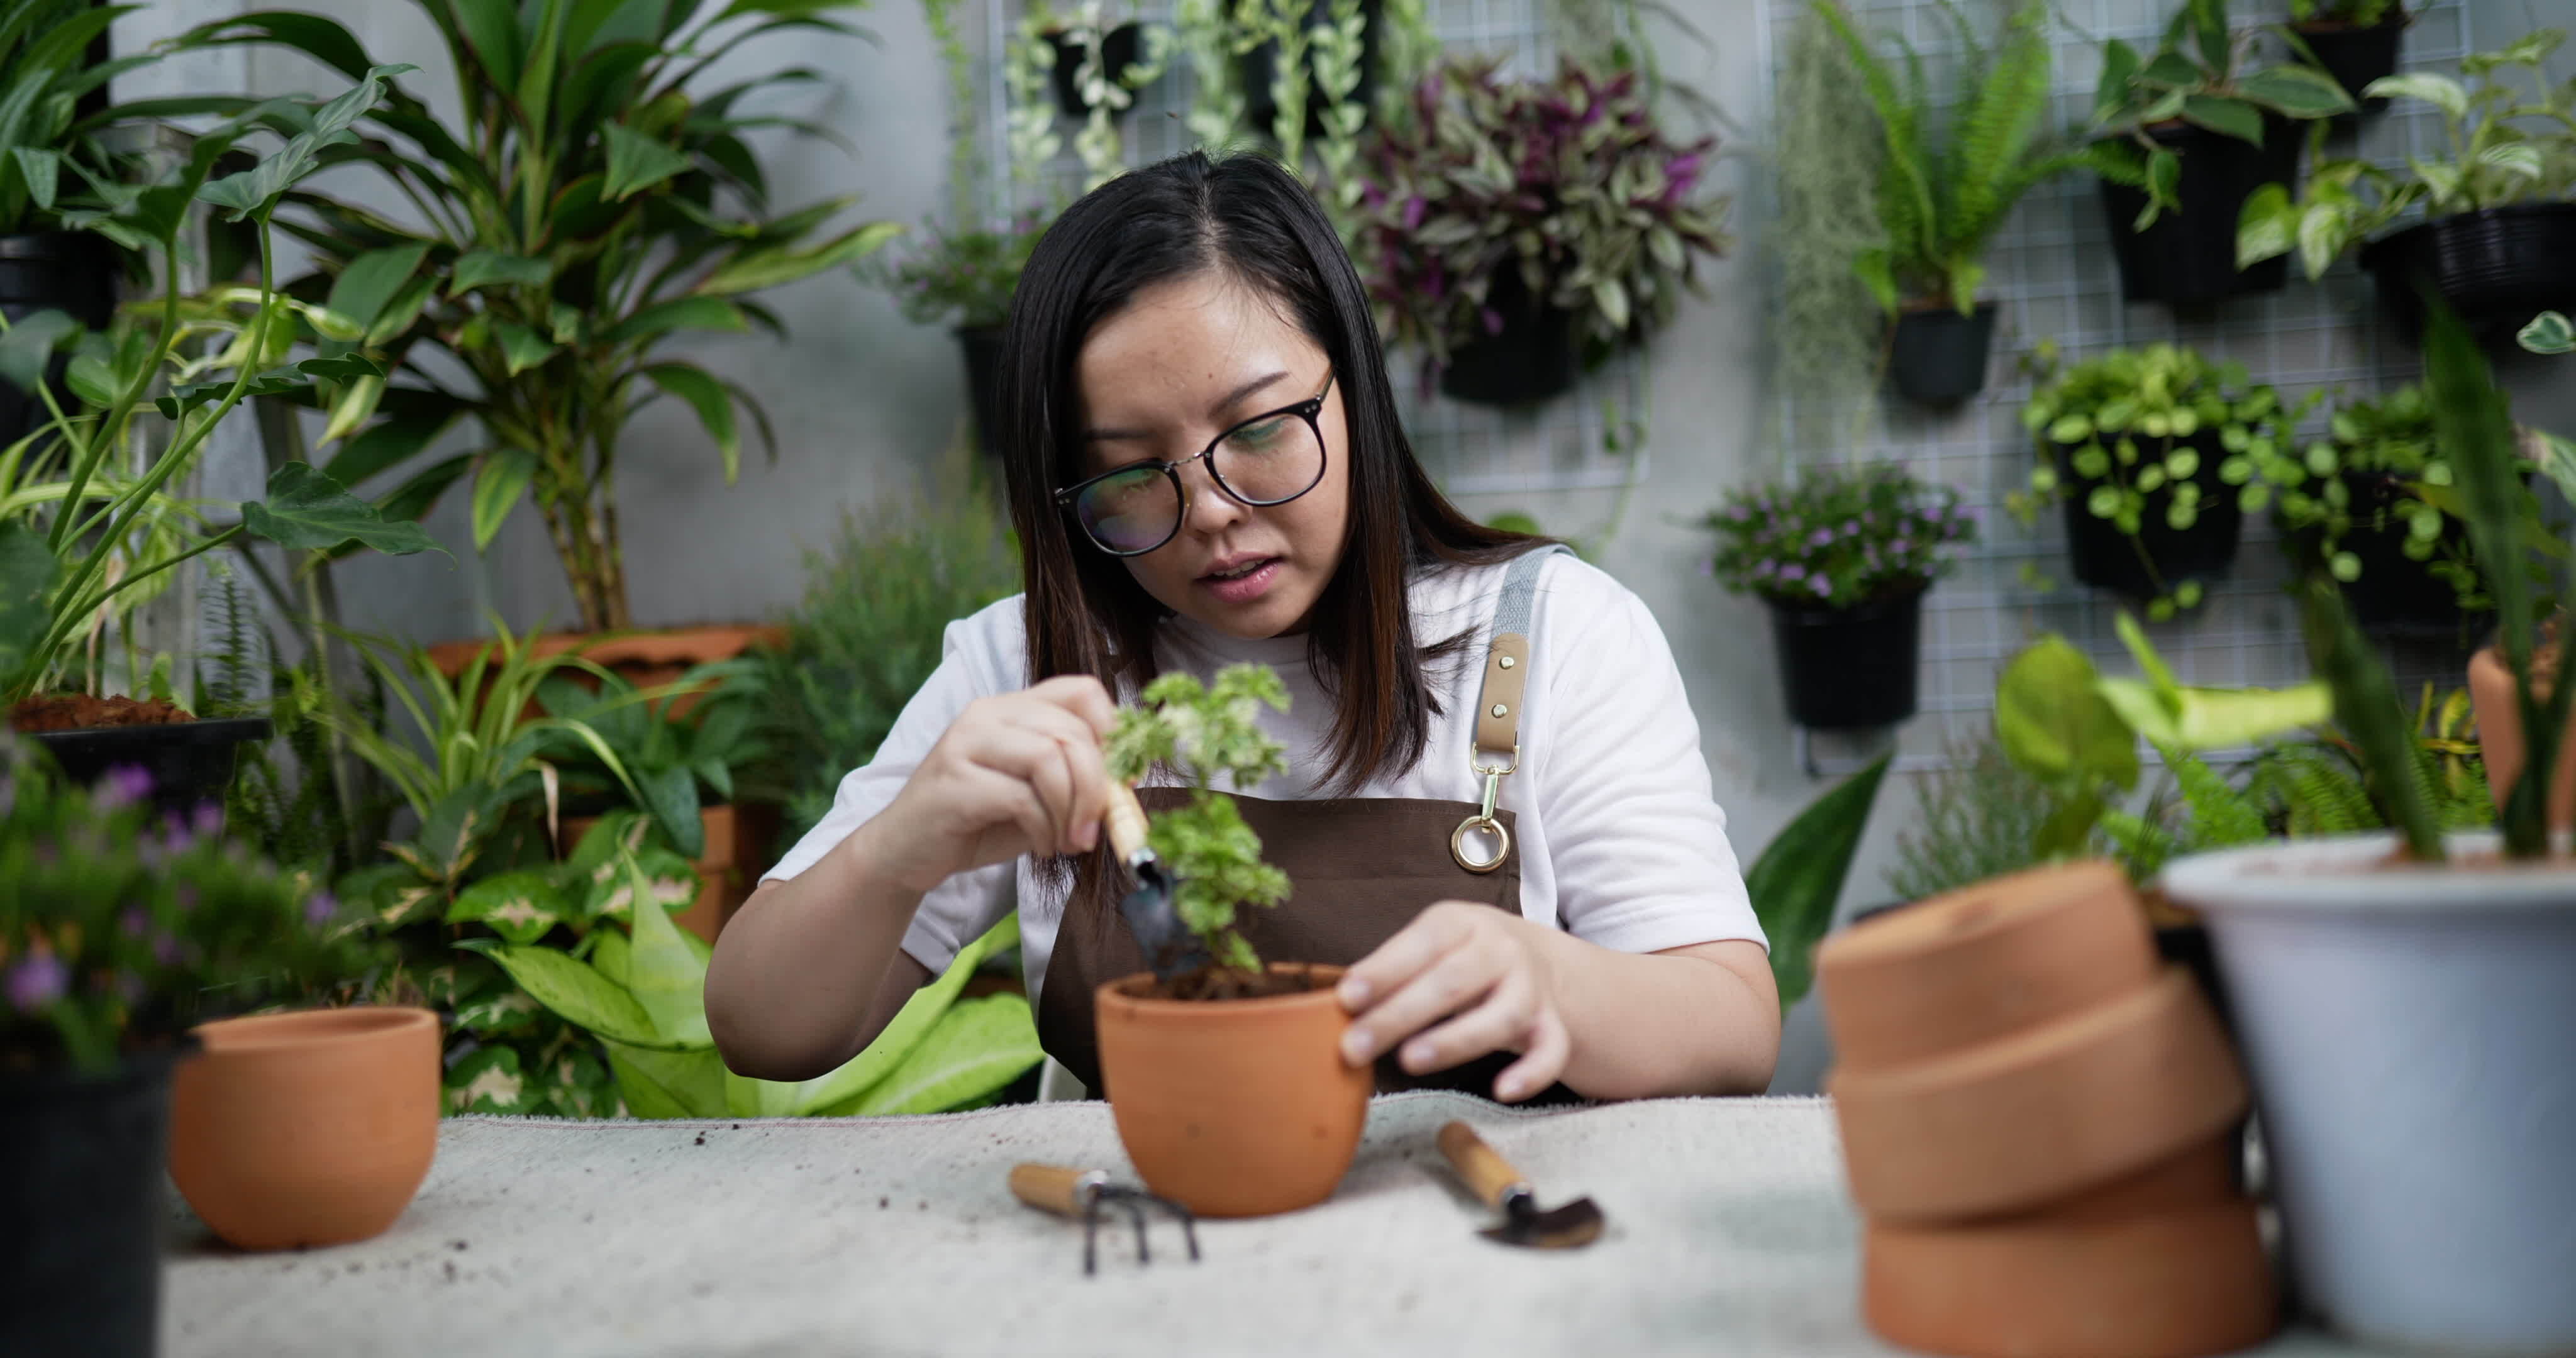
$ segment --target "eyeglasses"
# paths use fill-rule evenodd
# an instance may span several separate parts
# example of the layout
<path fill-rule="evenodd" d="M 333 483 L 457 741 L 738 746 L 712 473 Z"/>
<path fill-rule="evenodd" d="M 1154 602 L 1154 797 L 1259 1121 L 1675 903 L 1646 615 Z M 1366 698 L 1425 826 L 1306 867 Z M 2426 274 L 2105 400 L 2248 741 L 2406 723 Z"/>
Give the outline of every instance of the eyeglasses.
<path fill-rule="evenodd" d="M 1188 504 L 1180 473 L 1190 462 L 1204 460 L 1211 478 L 1224 494 L 1249 507 L 1269 507 L 1295 500 L 1321 482 L 1327 459 L 1319 416 L 1334 379 L 1329 373 L 1323 389 L 1309 400 L 1247 419 L 1224 432 L 1201 452 L 1178 462 L 1144 461 L 1123 466 L 1056 491 L 1057 504 L 1070 507 L 1087 537 L 1102 550 L 1116 556 L 1136 556 L 1155 550 L 1177 535 Z"/>

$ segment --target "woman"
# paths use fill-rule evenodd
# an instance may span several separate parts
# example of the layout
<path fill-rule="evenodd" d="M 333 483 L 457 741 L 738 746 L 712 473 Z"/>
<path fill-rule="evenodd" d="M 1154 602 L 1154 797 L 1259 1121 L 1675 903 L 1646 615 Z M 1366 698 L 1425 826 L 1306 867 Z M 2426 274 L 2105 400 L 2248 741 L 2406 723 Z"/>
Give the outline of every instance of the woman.
<path fill-rule="evenodd" d="M 949 627 L 941 666 L 905 709 L 873 762 L 846 777 L 831 813 L 786 856 L 723 932 L 706 980 L 709 1021 L 728 1066 L 755 1078 L 810 1079 L 855 1055 L 960 948 L 1016 907 L 1045 1047 L 1095 1090 L 1090 991 L 1142 965 L 1113 903 L 1125 887 L 1100 838 L 1107 783 L 1099 747 L 1114 701 L 1162 670 L 1268 662 L 1290 686 L 1290 712 L 1261 714 L 1290 767 L 1237 800 L 1296 893 L 1245 929 L 1266 958 L 1349 965 L 1338 995 L 1352 1015 L 1344 1059 L 1378 1065 L 1381 1086 L 1443 1082 L 1515 1101 L 1550 1091 L 1600 1099 L 1762 1090 L 1779 1041 L 1776 993 L 1675 665 L 1654 620 L 1632 593 L 1546 541 L 1480 527 L 1451 508 L 1422 473 L 1400 428 L 1364 290 L 1327 220 L 1299 183 L 1267 158 L 1189 155 L 1122 176 L 1077 202 L 1044 235 L 1021 278 L 1005 338 L 1001 440 L 1026 592 Z"/>

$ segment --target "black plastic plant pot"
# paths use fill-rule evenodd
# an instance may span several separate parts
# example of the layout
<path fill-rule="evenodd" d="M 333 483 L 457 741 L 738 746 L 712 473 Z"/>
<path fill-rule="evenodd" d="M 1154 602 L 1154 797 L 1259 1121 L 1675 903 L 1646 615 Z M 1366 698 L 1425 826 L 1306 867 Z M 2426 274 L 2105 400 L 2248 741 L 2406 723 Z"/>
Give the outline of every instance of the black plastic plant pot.
<path fill-rule="evenodd" d="M 61 232 L 0 237 L 0 312 L 13 324 L 38 311 L 61 310 L 91 330 L 104 330 L 111 321 L 117 300 L 118 260 L 114 247 L 102 237 L 86 233 Z M 0 448 L 5 448 L 44 424 L 50 415 L 38 396 L 0 378 Z M 47 379 L 58 391 L 65 360 L 57 357 Z"/>
<path fill-rule="evenodd" d="M 2411 339 L 2420 336 L 2424 316 L 2417 285 L 2427 282 L 2483 341 L 2503 341 L 2543 310 L 2576 311 L 2576 201 L 2511 205 L 2445 216 L 2399 231 L 2363 248 L 2359 264 L 2375 277 L 2381 304 Z"/>
<path fill-rule="evenodd" d="M 2468 615 L 2452 582 L 2432 572 L 2427 562 L 2410 559 L 2403 550 L 2410 536 L 2406 520 L 2390 512 L 2390 506 L 2407 494 L 2407 479 L 2388 472 L 2346 472 L 2341 476 L 2348 492 L 2349 514 L 2353 524 L 2340 541 L 2340 550 L 2351 552 L 2362 568 L 2357 578 L 2339 587 L 2358 624 L 2375 631 L 2431 636 L 2460 635 Z M 2463 545 L 2464 533 L 2455 521 L 2445 521 L 2445 546 L 2455 553 Z"/>
<path fill-rule="evenodd" d="M 1053 85 L 1060 108 L 1068 118 L 1083 119 L 1089 114 L 1089 104 L 1082 97 L 1075 79 L 1085 51 L 1067 36 L 1059 33 L 1047 36 L 1056 54 L 1052 71 Z M 1140 54 L 1141 32 L 1139 25 L 1132 21 L 1114 27 L 1101 38 L 1103 77 L 1115 84 L 1123 72 L 1137 61 Z M 1122 116 L 1126 110 L 1115 110 L 1112 116 Z"/>
<path fill-rule="evenodd" d="M 149 801 L 158 812 L 188 815 L 204 804 L 222 805 L 234 772 L 239 745 L 268 739 L 273 730 L 268 718 L 257 717 L 27 733 L 25 737 L 44 746 L 70 780 L 85 786 L 96 783 L 114 769 L 138 768 L 150 777 Z"/>
<path fill-rule="evenodd" d="M 2224 577 L 2232 566 L 2241 534 L 2242 516 L 2236 488 L 2220 482 L 2216 472 L 2223 456 L 2213 437 L 2175 443 L 2200 450 L 2201 465 L 2193 480 L 2203 488 L 2199 510 L 2190 528 L 2175 529 L 2166 517 L 2171 491 L 2165 488 L 2150 494 L 2135 542 L 2111 520 L 2095 516 L 2087 505 L 2090 490 L 2099 483 L 2070 477 L 2062 500 L 2072 571 L 2080 583 L 2141 601 L 2154 601 L 2184 581 L 2208 582 Z"/>
<path fill-rule="evenodd" d="M 1001 326 L 963 326 L 955 330 L 963 356 L 967 374 L 970 403 L 979 446 L 988 454 L 999 455 L 998 433 L 1000 416 L 999 383 L 1003 332 Z"/>
<path fill-rule="evenodd" d="M 1263 135 L 1270 135 L 1278 112 L 1272 89 L 1277 59 L 1277 43 L 1265 40 L 1238 58 L 1239 86 L 1246 98 L 1246 125 Z M 1359 80 L 1347 100 L 1364 108 L 1374 108 L 1383 21 L 1383 0 L 1361 0 L 1360 11 L 1364 23 Z M 1313 56 L 1311 46 L 1307 58 L 1310 73 L 1305 137 L 1318 140 L 1328 134 L 1323 120 L 1324 106 L 1311 78 Z M 1307 21 L 1310 30 L 1330 20 L 1330 0 L 1311 0 Z"/>
<path fill-rule="evenodd" d="M 2178 153 L 2180 211 L 2166 210 L 2142 233 L 2131 228 L 2148 203 L 2145 191 L 2101 180 L 2101 194 L 2126 302 L 2156 301 L 2185 310 L 2204 309 L 2237 294 L 2279 290 L 2287 282 L 2287 257 L 2275 257 L 2241 271 L 2236 266 L 2237 230 L 2244 202 L 2262 184 L 2295 182 L 2300 145 L 2299 124 L 2267 114 L 2265 144 L 2259 148 L 2238 139 L 2180 122 L 2150 130 L 2154 139 Z"/>
<path fill-rule="evenodd" d="M 1966 315 L 1947 305 L 1904 311 L 1895 322 L 1890 349 L 1890 379 L 1898 394 L 1911 401 L 1938 407 L 1955 406 L 1984 390 L 1998 306 L 1985 301 Z"/>
<path fill-rule="evenodd" d="M 1507 265 L 1492 284 L 1487 305 L 1502 319 L 1500 330 L 1454 348 L 1439 378 L 1440 391 L 1457 400 L 1496 406 L 1528 405 L 1559 395 L 1573 386 L 1580 368 L 1573 313 L 1530 295 L 1515 266 Z"/>
<path fill-rule="evenodd" d="M 2372 82 L 2396 73 L 2403 36 L 2411 18 L 2399 11 L 2377 25 L 2365 27 L 2333 22 L 2294 27 L 2327 73 L 2358 103 L 2362 114 L 2375 115 L 2385 111 L 2390 101 L 2385 97 L 2364 97 L 2363 92 Z"/>
<path fill-rule="evenodd" d="M 112 1075 L 84 1079 L 58 1070 L 0 1076 L 0 1220 L 9 1223 L 10 1264 L 0 1270 L 0 1354 L 147 1358 L 156 1351 L 169 1093 L 170 1055 L 137 1056 Z"/>
<path fill-rule="evenodd" d="M 1801 606 L 1768 599 L 1784 694 L 1792 722 L 1813 730 L 1850 730 L 1890 726 L 1913 716 L 1917 709 L 1921 588 L 1904 594 L 1846 609 Z"/>

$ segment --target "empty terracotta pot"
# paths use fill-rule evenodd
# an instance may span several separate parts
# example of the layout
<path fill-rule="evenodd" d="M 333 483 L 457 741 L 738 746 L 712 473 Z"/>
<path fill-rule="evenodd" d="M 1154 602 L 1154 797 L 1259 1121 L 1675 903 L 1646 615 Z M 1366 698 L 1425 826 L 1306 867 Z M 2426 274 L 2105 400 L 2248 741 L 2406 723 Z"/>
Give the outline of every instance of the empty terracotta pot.
<path fill-rule="evenodd" d="M 2105 861 L 2047 866 L 1991 880 L 1869 919 L 1827 939 L 1818 952 L 1817 969 L 1824 1010 L 1840 1065 L 1855 1071 L 1890 1067 L 1976 1045 L 2144 987 L 2155 977 L 2156 953 L 2140 903 L 2121 870 Z"/>
<path fill-rule="evenodd" d="M 440 1027 L 434 1012 L 411 1008 L 356 1007 L 255 1016 L 204 1024 L 195 1029 L 204 1053 L 180 1067 L 174 1079 L 169 1168 L 173 1179 L 200 1218 L 229 1244 L 250 1251 L 328 1245 L 372 1237 L 389 1227 L 415 1195 L 433 1160 L 440 1112 Z"/>
<path fill-rule="evenodd" d="M 1905 1348 L 1966 1358 L 2192 1358 L 2250 1347 L 2272 1334 L 2279 1322 L 2276 1290 L 2251 1201 L 2239 1199 L 2173 1210 L 2072 1221 L 2043 1216 L 1972 1226 L 1910 1227 L 1873 1222 L 1864 1240 L 1863 1317 L 1878 1336 Z"/>
<path fill-rule="evenodd" d="M 1154 979 L 1145 973 L 1105 984 L 1096 991 L 1095 1016 L 1102 1080 L 1122 1142 L 1148 1188 L 1206 1217 L 1264 1216 L 1313 1205 L 1332 1195 L 1356 1151 L 1374 1082 L 1372 1068 L 1345 1065 L 1339 1047 L 1349 1021 L 1331 987 L 1343 972 L 1339 967 L 1272 964 L 1271 972 L 1304 974 L 1316 988 L 1300 993 L 1243 1000 L 1189 1001 L 1143 998 Z"/>
<path fill-rule="evenodd" d="M 2135 1172 L 2223 1131 L 2247 1110 L 2248 1092 L 2238 1062 L 2204 996 L 2185 969 L 2173 966 L 2150 985 L 2068 1016 L 1941 1056 L 1883 1070 L 1836 1069 L 1825 1082 L 1836 1108 L 1853 1196 L 1874 1217 L 1901 1223 L 1956 1220 L 2030 1209 Z"/>

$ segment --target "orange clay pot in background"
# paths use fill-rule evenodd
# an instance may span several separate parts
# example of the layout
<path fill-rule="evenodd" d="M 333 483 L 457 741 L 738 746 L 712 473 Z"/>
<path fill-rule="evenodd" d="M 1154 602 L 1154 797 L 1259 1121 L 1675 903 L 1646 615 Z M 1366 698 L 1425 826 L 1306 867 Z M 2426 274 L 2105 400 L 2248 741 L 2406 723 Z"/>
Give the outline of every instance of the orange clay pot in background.
<path fill-rule="evenodd" d="M 2468 679 L 2480 750 L 2495 803 L 2500 810 L 2522 771 L 2524 759 L 2523 734 L 2518 700 L 2512 678 L 2495 647 L 2479 650 L 2470 661 Z M 2562 736 L 2561 752 L 2554 767 L 2548 806 L 2548 824 L 2554 829 L 2565 829 L 2576 823 L 2576 713 L 2571 713 L 2568 735 Z"/>
<path fill-rule="evenodd" d="M 1245 1217 L 1287 1212 L 1329 1198 L 1355 1155 L 1374 1082 L 1373 1069 L 1346 1065 L 1339 1048 L 1349 1020 L 1332 989 L 1343 968 L 1273 963 L 1271 972 L 1304 973 L 1316 988 L 1302 993 L 1241 1000 L 1189 1001 L 1142 998 L 1154 979 L 1144 973 L 1102 985 L 1096 993 L 1096 1029 L 1102 1078 L 1122 1142 L 1148 1188 L 1206 1217 Z"/>
<path fill-rule="evenodd" d="M 437 1015 L 424 1009 L 359 1007 L 255 1016 L 204 1024 L 194 1030 L 204 1054 L 182 1064 L 174 1077 L 169 1162 L 171 1176 L 201 1219 L 228 1243 L 250 1251 L 328 1245 L 374 1237 L 393 1223 L 416 1193 L 433 1161 L 440 1113 L 440 1030 Z"/>

